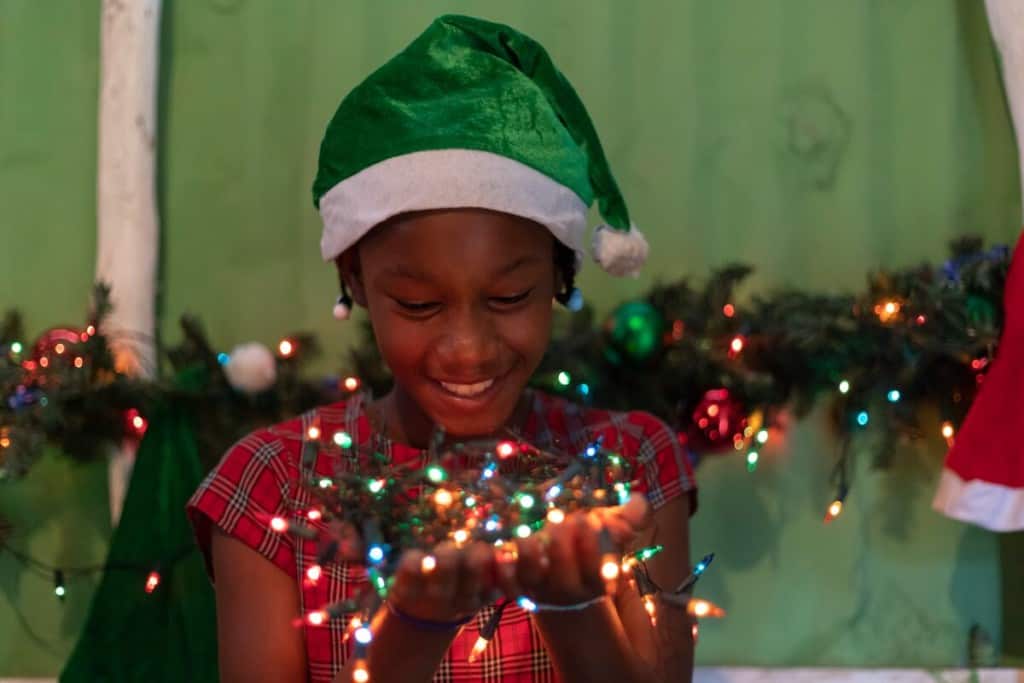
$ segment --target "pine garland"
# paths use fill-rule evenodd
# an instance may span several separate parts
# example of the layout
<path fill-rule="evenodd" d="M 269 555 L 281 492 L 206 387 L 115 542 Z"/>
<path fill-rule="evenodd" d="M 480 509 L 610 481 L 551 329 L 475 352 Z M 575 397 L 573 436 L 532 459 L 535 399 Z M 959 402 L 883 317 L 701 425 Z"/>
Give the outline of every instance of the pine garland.
<path fill-rule="evenodd" d="M 1002 297 L 1010 256 L 1007 247 L 984 249 L 980 239 L 965 238 L 951 244 L 951 258 L 939 267 L 923 266 L 869 274 L 865 290 L 856 295 L 785 291 L 741 297 L 739 291 L 753 269 L 741 263 L 716 270 L 700 288 L 686 279 L 654 286 L 643 298 L 623 304 L 605 321 L 596 321 L 591 308 L 560 316 L 552 344 L 533 384 L 583 402 L 609 408 L 648 410 L 688 436 L 693 450 L 751 449 L 759 431 L 777 424 L 785 409 L 802 416 L 820 398 L 828 396 L 838 435 L 846 440 L 867 424 L 884 426 L 886 440 L 921 437 L 920 406 L 934 404 L 952 432 L 963 418 L 996 348 L 1002 323 Z M 138 436 L 149 400 L 181 400 L 194 409 L 204 453 L 213 463 L 226 446 L 252 428 L 342 397 L 350 390 L 364 386 L 381 394 L 391 381 L 366 324 L 362 343 L 351 352 L 349 363 L 358 379 L 313 381 L 302 378 L 302 366 L 318 350 L 312 335 L 287 335 L 289 353 L 276 353 L 277 380 L 268 390 L 251 396 L 235 390 L 224 375 L 225 354 L 216 352 L 196 319 L 183 318 L 184 342 L 164 354 L 167 364 L 159 380 L 143 383 L 118 372 L 102 323 L 109 309 L 108 291 L 100 284 L 85 328 L 62 331 L 79 337 L 72 343 L 52 329 L 30 348 L 25 346 L 18 312 L 8 313 L 0 330 L 0 476 L 21 476 L 45 444 L 56 445 L 71 458 L 90 459 L 104 453 L 107 444 Z M 703 410 L 734 417 L 726 433 L 699 427 Z M 889 450 L 884 444 L 879 452 L 882 463 Z"/>

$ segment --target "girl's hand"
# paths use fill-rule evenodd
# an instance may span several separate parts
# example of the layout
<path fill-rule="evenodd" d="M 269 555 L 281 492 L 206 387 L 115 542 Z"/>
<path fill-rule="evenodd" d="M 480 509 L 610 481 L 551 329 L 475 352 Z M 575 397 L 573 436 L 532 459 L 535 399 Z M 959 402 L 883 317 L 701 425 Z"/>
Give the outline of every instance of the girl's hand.
<path fill-rule="evenodd" d="M 518 543 L 518 557 L 515 562 L 498 562 L 498 580 L 503 591 L 510 596 L 525 595 L 540 603 L 567 605 L 583 602 L 605 593 L 608 585 L 600 573 L 605 553 L 610 553 L 618 564 L 622 553 L 651 522 L 650 506 L 644 496 L 635 493 L 625 505 L 569 514 L 561 524 L 549 524 L 540 532 Z M 606 529 L 612 543 L 610 547 L 601 548 L 602 527 Z"/>
<path fill-rule="evenodd" d="M 473 615 L 493 599 L 495 588 L 495 561 L 493 549 L 485 543 L 473 543 L 461 549 L 447 542 L 438 547 L 432 556 L 417 550 L 407 551 L 400 559 L 388 598 L 389 602 L 400 612 L 416 619 L 434 622 L 454 622 Z"/>

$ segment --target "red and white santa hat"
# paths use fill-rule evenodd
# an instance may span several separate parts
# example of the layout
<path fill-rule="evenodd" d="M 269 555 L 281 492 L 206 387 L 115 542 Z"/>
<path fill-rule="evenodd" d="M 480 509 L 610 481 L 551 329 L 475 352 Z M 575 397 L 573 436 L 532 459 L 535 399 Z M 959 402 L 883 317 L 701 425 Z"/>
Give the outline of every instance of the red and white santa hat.
<path fill-rule="evenodd" d="M 1021 435 L 1021 424 L 1024 420 L 1024 239 L 1022 235 L 1013 255 L 1004 297 L 1004 328 L 996 356 L 947 457 L 933 505 L 936 510 L 950 517 L 1001 532 L 1024 530 L 1024 439 Z M 986 0 L 993 35 L 1002 57 L 1003 77 L 1017 136 L 1024 184 L 1024 4 L 1019 0 Z"/>

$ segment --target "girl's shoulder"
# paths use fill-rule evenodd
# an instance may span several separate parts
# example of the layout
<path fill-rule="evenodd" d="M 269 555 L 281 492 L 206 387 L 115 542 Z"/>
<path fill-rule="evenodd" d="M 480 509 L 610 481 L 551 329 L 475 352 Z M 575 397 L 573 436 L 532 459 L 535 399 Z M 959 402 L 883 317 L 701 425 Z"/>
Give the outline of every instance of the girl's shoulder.
<path fill-rule="evenodd" d="M 532 429 L 542 438 L 558 445 L 584 447 L 600 437 L 605 448 L 621 451 L 626 454 L 651 455 L 648 451 L 675 450 L 685 450 L 683 438 L 658 417 L 646 411 L 618 411 L 582 405 L 561 397 L 537 391 L 535 395 L 535 418 L 539 424 Z"/>
<path fill-rule="evenodd" d="M 185 507 L 209 570 L 211 531 L 214 526 L 254 548 L 291 575 L 296 575 L 296 566 L 289 536 L 271 531 L 271 518 L 279 516 L 289 519 L 299 510 L 308 494 L 304 494 L 301 485 L 303 467 L 302 456 L 303 444 L 314 427 L 320 445 L 311 473 L 322 470 L 330 472 L 327 450 L 340 449 L 334 436 L 346 430 L 346 419 L 351 413 L 351 406 L 345 403 L 336 403 L 315 408 L 291 419 L 251 432 L 232 445 L 195 491 Z"/>
<path fill-rule="evenodd" d="M 653 507 L 657 508 L 685 493 L 691 497 L 691 514 L 696 508 L 696 486 L 685 438 L 659 418 L 645 411 L 616 411 L 580 405 L 561 397 L 535 391 L 534 414 L 527 432 L 541 446 L 551 446 L 578 453 L 599 439 L 604 448 L 617 452 L 630 462 L 635 489 L 646 493 Z"/>

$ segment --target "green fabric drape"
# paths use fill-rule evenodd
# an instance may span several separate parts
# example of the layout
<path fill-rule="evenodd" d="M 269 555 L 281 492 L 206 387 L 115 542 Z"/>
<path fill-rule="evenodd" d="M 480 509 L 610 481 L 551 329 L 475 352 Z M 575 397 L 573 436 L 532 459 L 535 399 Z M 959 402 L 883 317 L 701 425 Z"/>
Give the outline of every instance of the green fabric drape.
<path fill-rule="evenodd" d="M 216 622 L 213 591 L 182 508 L 203 477 L 192 420 L 179 406 L 163 405 L 152 408 L 149 429 L 139 449 L 120 524 L 113 534 L 107 563 L 109 568 L 93 598 L 84 630 L 59 679 L 63 683 L 188 681 L 193 683 L 217 680 Z M 161 564 L 162 582 L 151 595 L 143 591 L 149 568 Z M 140 566 L 140 570 L 117 569 L 124 565 Z"/>

